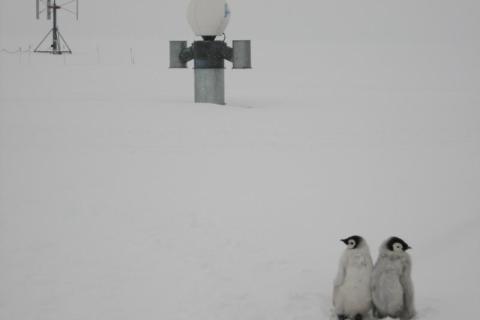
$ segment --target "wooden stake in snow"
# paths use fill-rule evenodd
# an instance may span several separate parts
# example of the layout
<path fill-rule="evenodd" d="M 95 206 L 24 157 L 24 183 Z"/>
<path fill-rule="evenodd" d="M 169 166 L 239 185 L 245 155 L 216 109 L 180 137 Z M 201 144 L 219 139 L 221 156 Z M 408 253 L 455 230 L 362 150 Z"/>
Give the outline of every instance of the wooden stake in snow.
<path fill-rule="evenodd" d="M 134 65 L 135 63 L 134 55 L 133 51 L 133 48 L 130 48 L 130 50 L 131 64 Z"/>
<path fill-rule="evenodd" d="M 98 45 L 96 46 L 97 58 L 97 64 L 101 64 L 101 60 L 100 49 Z"/>

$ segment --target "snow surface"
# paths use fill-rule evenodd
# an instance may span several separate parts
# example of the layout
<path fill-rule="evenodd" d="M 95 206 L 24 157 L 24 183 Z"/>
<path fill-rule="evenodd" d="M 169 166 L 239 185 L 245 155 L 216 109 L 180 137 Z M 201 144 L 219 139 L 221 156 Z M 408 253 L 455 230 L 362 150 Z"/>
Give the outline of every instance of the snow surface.
<path fill-rule="evenodd" d="M 103 42 L 66 37 L 76 53 L 72 56 L 0 55 L 0 320 L 155 320 L 317 320 L 330 318 L 332 283 L 344 245 L 338 239 L 357 233 L 367 238 L 375 260 L 380 242 L 392 235 L 402 236 L 412 247 L 413 272 L 419 320 L 446 320 L 476 317 L 480 291 L 480 108 L 480 71 L 478 42 L 469 42 L 471 33 L 461 33 L 474 15 L 464 3 L 451 12 L 466 24 L 434 25 L 450 12 L 441 0 L 426 28 L 416 28 L 431 8 L 424 2 L 405 28 L 419 30 L 408 41 L 409 32 L 400 32 L 400 16 L 392 20 L 381 9 L 371 18 L 387 27 L 382 31 L 370 26 L 361 41 L 349 41 L 364 31 L 346 27 L 335 33 L 344 40 L 336 43 L 320 38 L 283 41 L 253 38 L 253 71 L 226 70 L 227 106 L 193 104 L 193 70 L 168 70 L 168 40 L 115 41 L 107 33 Z M 0 40 L 1 47 L 20 43 L 21 34 Z M 288 26 L 290 33 L 315 25 L 311 20 L 308 25 Z M 280 2 L 279 15 L 288 13 L 285 0 Z M 366 8 L 360 16 L 356 21 L 366 22 L 368 16 Z M 130 47 L 135 51 L 135 65 L 131 65 Z M 387 30 L 395 41 L 383 41 Z M 444 42 L 439 31 L 450 30 Z M 331 27 L 334 19 L 320 22 Z M 252 23 L 259 23 L 258 16 L 251 16 Z M 411 11 L 398 7 L 402 15 Z"/>

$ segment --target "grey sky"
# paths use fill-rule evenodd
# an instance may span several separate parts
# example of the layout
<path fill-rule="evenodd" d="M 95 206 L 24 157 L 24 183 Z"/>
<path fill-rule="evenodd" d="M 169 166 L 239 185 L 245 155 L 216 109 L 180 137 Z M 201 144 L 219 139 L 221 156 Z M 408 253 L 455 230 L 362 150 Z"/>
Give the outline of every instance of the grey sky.
<path fill-rule="evenodd" d="M 237 38 L 289 40 L 294 38 L 323 42 L 457 42 L 477 46 L 478 34 L 480 27 L 480 4 L 478 0 L 403 0 L 399 1 L 381 0 L 369 0 L 355 1 L 333 0 L 322 1 L 316 0 L 230 0 L 232 19 L 226 32 Z M 140 0 L 136 1 L 114 0 L 80 0 L 80 21 L 76 22 L 70 15 L 65 13 L 60 16 L 62 31 L 66 34 L 80 38 L 156 38 L 160 39 L 185 38 L 191 35 L 185 16 L 188 0 Z M 34 0 L 0 0 L 0 40 L 15 39 L 36 39 L 48 29 L 49 23 L 45 21 L 36 21 L 34 14 Z"/>

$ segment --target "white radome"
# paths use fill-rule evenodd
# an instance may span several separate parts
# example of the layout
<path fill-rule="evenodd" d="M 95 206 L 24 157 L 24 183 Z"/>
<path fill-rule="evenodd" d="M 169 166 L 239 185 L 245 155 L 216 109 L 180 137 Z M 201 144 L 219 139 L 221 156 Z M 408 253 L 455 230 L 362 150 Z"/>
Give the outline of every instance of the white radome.
<path fill-rule="evenodd" d="M 228 24 L 230 17 L 230 11 L 228 5 L 225 0 L 191 0 L 187 13 L 187 19 L 195 35 L 200 36 L 219 36 L 223 34 Z"/>

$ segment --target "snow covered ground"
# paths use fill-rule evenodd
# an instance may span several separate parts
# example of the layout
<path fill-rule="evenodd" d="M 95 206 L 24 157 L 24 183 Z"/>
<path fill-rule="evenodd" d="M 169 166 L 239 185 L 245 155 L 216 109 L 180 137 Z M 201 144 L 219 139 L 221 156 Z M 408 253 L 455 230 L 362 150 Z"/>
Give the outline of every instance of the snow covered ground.
<path fill-rule="evenodd" d="M 0 55 L 0 319 L 9 320 L 216 320 L 318 320 L 330 318 L 332 284 L 343 245 L 338 239 L 357 233 L 367 238 L 375 260 L 380 242 L 392 235 L 402 236 L 412 247 L 413 275 L 417 293 L 418 320 L 449 320 L 475 317 L 480 291 L 480 86 L 479 45 L 468 41 L 466 33 L 445 33 L 449 40 L 442 42 L 439 31 L 468 29 L 467 1 L 451 12 L 466 21 L 456 29 L 430 24 L 409 41 L 407 34 L 393 27 L 403 19 L 382 21 L 396 41 L 325 41 L 321 38 L 283 41 L 253 38 L 253 71 L 226 70 L 228 106 L 193 105 L 193 70 L 168 70 L 167 40 L 111 43 L 102 40 L 98 56 L 96 43 L 67 37 L 76 54 L 66 57 Z M 409 31 L 423 19 L 410 15 Z M 340 38 L 356 30 L 347 28 L 335 31 Z M 3 47 L 16 43 L 16 37 L 0 41 Z M 130 64 L 129 47 L 135 48 L 135 65 Z M 419 12 L 431 12 L 423 1 Z"/>
<path fill-rule="evenodd" d="M 302 46 L 309 56 L 297 66 L 278 67 L 267 59 L 268 50 L 277 50 L 272 43 L 257 42 L 254 71 L 227 71 L 228 106 L 192 105 L 192 70 L 167 70 L 165 53 L 154 63 L 98 65 L 83 57 L 34 56 L 20 64 L 17 57 L 1 56 L 0 145 L 0 319 L 83 319 L 329 319 L 332 282 L 343 245 L 338 239 L 356 233 L 366 236 L 375 257 L 380 241 L 391 235 L 402 235 L 412 246 L 419 319 L 448 319 L 474 316 L 480 290 L 479 268 L 480 144 L 479 74 L 468 55 L 453 60 L 453 48 L 422 47 L 406 48 L 363 46 Z"/>

